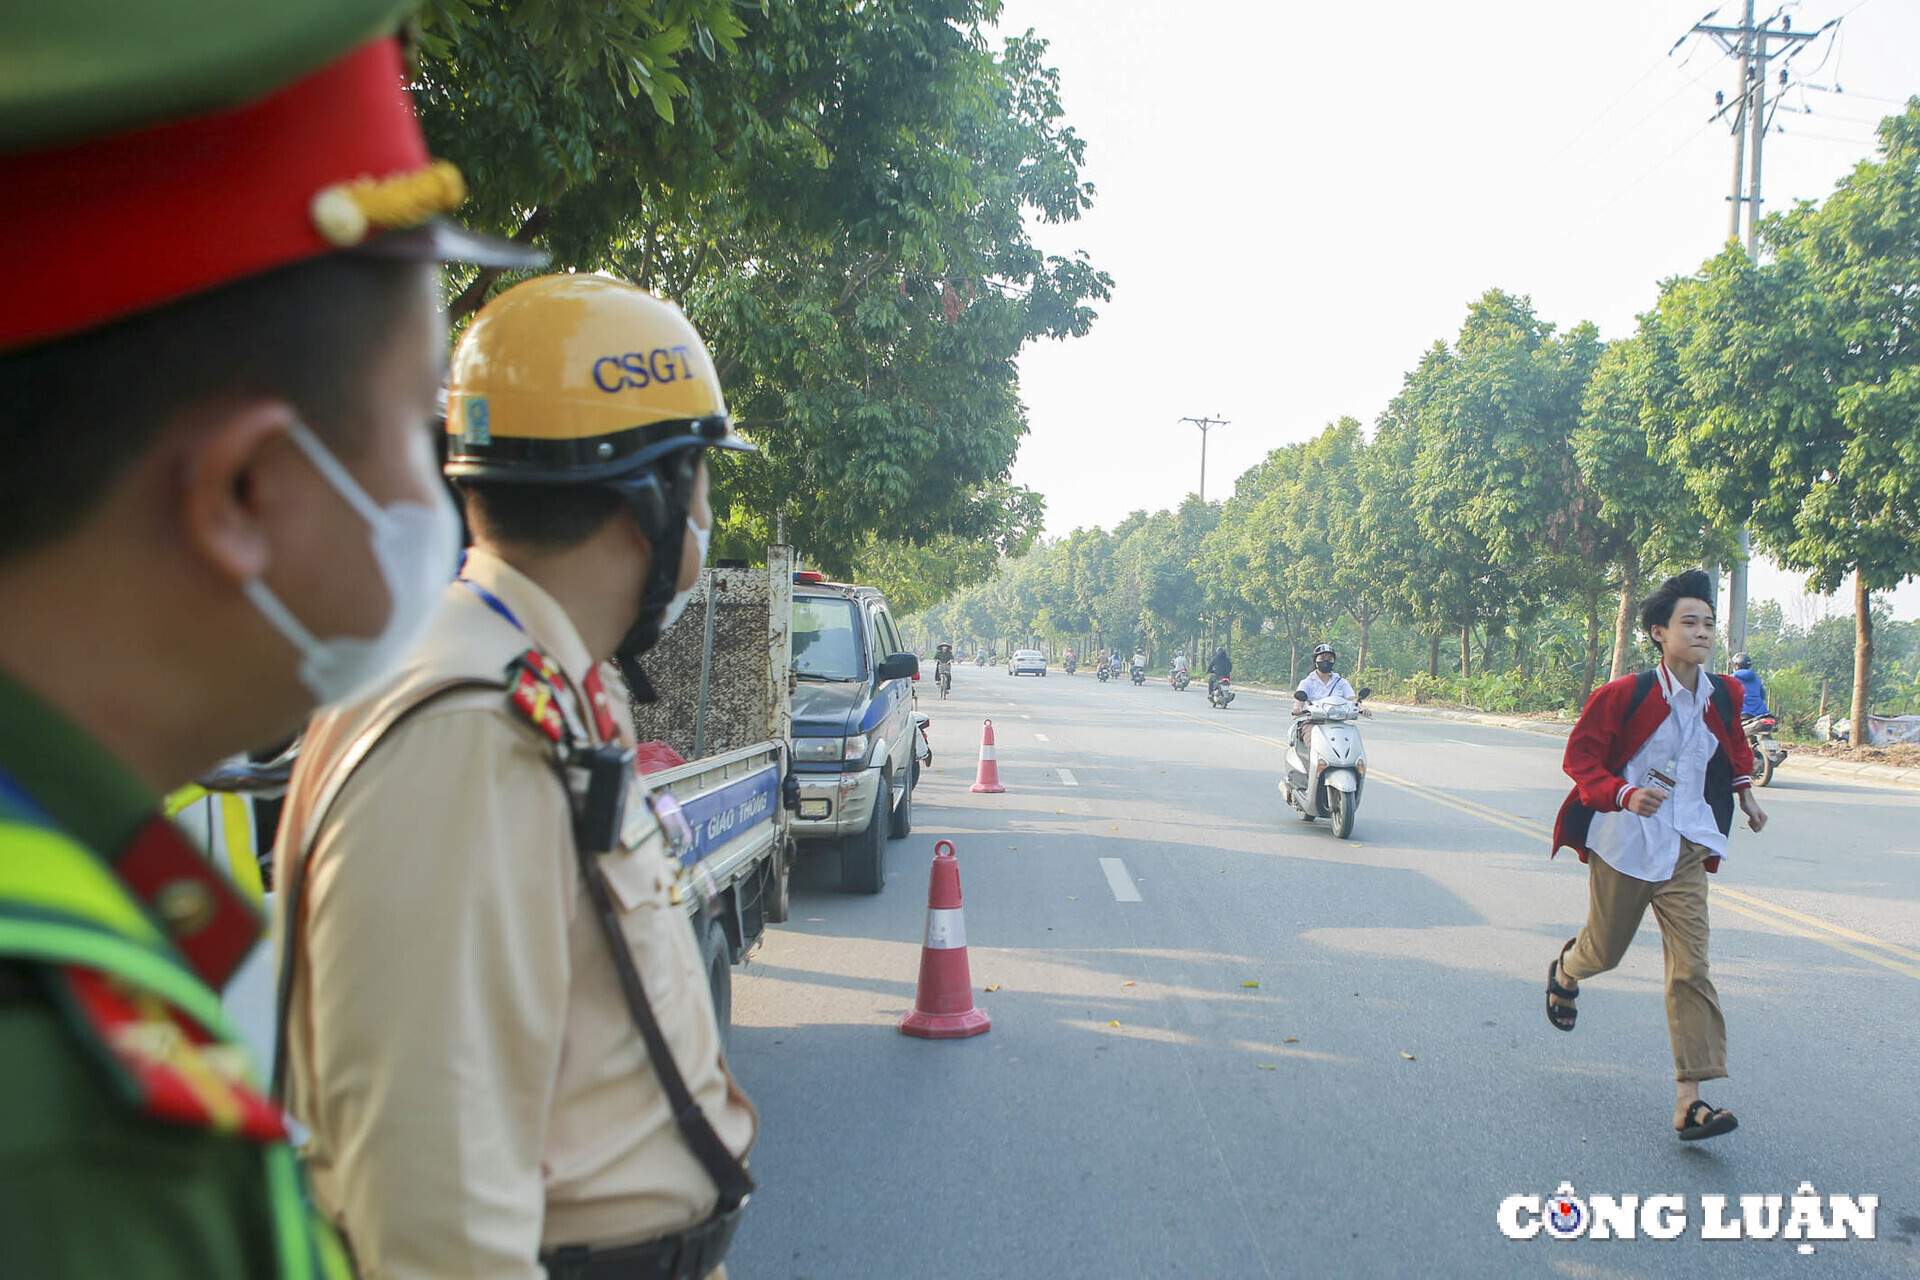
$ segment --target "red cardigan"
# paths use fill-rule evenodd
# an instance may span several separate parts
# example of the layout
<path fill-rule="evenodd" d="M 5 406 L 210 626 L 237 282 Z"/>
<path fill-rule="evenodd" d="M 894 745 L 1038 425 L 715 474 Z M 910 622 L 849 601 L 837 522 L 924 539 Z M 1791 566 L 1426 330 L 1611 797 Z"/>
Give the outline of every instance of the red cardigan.
<path fill-rule="evenodd" d="M 1589 857 L 1588 834 L 1594 814 L 1623 809 L 1633 789 L 1620 772 L 1667 718 L 1670 707 L 1657 677 L 1630 719 L 1627 713 L 1642 673 L 1614 680 L 1594 691 L 1569 737 L 1562 768 L 1576 783 L 1557 816 L 1553 840 L 1554 853 L 1564 846 L 1575 850 L 1583 863 Z M 1722 698 L 1711 698 L 1704 718 L 1719 745 L 1709 762 L 1705 782 L 1705 796 L 1723 835 L 1730 831 L 1735 792 L 1750 789 L 1753 754 L 1736 713 L 1729 724 L 1722 714 Z M 1731 676 L 1712 675 L 1710 679 L 1725 692 L 1729 707 L 1739 707 L 1745 692 Z M 1719 857 L 1707 858 L 1706 869 L 1717 872 Z"/>

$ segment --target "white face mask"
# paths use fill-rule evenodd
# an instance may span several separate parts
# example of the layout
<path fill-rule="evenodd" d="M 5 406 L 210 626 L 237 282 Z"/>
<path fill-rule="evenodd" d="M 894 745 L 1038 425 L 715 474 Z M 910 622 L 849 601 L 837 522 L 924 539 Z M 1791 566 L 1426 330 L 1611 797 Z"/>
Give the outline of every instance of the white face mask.
<path fill-rule="evenodd" d="M 679 592 L 671 599 L 662 616 L 658 631 L 662 633 L 673 625 L 683 614 L 698 586 L 697 576 L 694 586 Z M 687 525 L 689 534 L 694 538 L 699 554 L 698 565 L 704 566 L 710 544 L 711 530 L 699 526 L 688 516 Z"/>
<path fill-rule="evenodd" d="M 302 682 L 323 706 L 351 701 L 387 675 L 425 635 L 453 574 L 460 541 L 459 520 L 449 494 L 437 483 L 432 504 L 401 502 L 383 508 L 374 502 L 354 477 L 303 424 L 295 422 L 287 433 L 316 469 L 368 525 L 370 547 L 385 588 L 390 610 L 378 636 L 316 638 L 261 579 L 248 579 L 241 589 L 272 625 L 300 652 Z"/>

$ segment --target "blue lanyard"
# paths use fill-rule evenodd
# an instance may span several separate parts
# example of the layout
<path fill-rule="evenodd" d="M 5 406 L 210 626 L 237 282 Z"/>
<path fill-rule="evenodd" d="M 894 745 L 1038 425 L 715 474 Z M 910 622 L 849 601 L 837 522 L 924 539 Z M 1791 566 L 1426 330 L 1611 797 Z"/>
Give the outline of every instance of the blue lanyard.
<path fill-rule="evenodd" d="M 0 768 L 0 793 L 21 809 L 30 817 L 38 820 L 41 825 L 58 828 L 57 824 L 38 801 L 21 784 L 2 768 Z"/>
<path fill-rule="evenodd" d="M 471 579 L 462 576 L 455 580 L 470 590 L 490 608 L 524 635 L 526 631 L 523 625 L 508 605 L 486 587 Z"/>

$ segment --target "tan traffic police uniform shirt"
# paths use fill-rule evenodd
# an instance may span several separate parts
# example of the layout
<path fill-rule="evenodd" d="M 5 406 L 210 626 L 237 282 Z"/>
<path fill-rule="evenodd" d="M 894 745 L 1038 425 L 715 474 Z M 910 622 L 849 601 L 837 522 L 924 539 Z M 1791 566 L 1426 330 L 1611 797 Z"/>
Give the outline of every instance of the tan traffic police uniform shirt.
<path fill-rule="evenodd" d="M 346 1233 L 365 1280 L 535 1280 L 539 1250 L 571 1244 L 614 1245 L 655 1237 L 705 1220 L 717 1202 L 713 1183 L 683 1141 L 626 1007 L 576 865 L 567 802 L 537 732 L 509 712 L 505 693 L 477 689 L 449 694 L 398 724 L 348 783 L 311 848 L 303 920 L 276 933 L 301 948 L 288 1024 L 290 1110 L 313 1130 L 307 1153 L 317 1200 Z M 552 657 L 577 692 L 591 663 L 571 620 L 543 590 L 498 558 L 475 549 L 465 571 L 513 610 L 526 635 L 457 583 L 429 639 L 398 680 L 368 703 L 321 716 L 309 727 L 281 826 L 281 875 L 329 773 L 383 703 L 456 675 L 496 679 L 531 643 Z M 737 1153 L 751 1146 L 758 1120 L 724 1065 L 703 966 L 683 908 L 669 903 L 671 860 L 657 825 L 638 849 L 603 861 L 643 981 L 679 1067 L 722 1139 Z"/>

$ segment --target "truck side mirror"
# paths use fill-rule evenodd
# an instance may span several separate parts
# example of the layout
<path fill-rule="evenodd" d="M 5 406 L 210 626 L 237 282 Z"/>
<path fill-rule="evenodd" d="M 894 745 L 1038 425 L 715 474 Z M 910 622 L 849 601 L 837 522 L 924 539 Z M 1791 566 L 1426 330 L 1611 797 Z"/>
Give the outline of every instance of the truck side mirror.
<path fill-rule="evenodd" d="M 899 652 L 890 655 L 879 665 L 876 675 L 877 682 L 882 683 L 893 680 L 904 679 L 917 679 L 919 674 L 919 661 L 912 653 Z"/>

